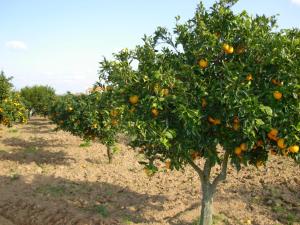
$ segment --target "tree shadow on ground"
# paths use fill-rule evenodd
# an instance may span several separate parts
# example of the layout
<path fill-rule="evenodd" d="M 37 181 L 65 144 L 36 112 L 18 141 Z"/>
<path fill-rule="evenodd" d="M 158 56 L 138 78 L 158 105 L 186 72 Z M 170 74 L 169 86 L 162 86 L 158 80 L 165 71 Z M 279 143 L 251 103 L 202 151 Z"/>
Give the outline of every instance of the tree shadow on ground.
<path fill-rule="evenodd" d="M 243 181 L 233 188 L 226 189 L 227 195 L 218 195 L 216 200 L 220 202 L 228 202 L 232 199 L 238 199 L 245 203 L 248 213 L 257 215 L 253 218 L 252 225 L 259 225 L 261 224 L 259 212 L 264 217 L 274 221 L 278 221 L 283 224 L 296 224 L 300 223 L 300 185 L 295 183 L 289 182 L 264 183 L 264 181 L 258 184 L 254 185 L 255 184 L 250 185 Z M 228 209 L 225 214 L 229 217 L 234 220 L 238 220 L 232 212 Z"/>
<path fill-rule="evenodd" d="M 266 183 L 248 190 L 243 187 L 245 185 L 241 185 L 237 192 L 239 195 L 247 205 L 248 210 L 252 210 L 256 207 L 262 208 L 268 213 L 264 213 L 271 219 L 275 218 L 280 222 L 284 224 L 296 224 L 300 223 L 300 185 L 289 183 L 284 182 L 280 184 L 270 184 Z"/>
<path fill-rule="evenodd" d="M 11 220 L 17 224 L 35 225 L 60 224 L 88 224 L 92 225 L 101 224 L 121 224 L 158 222 L 153 219 L 146 218 L 143 215 L 145 211 L 157 212 L 163 210 L 162 203 L 166 199 L 163 196 L 138 193 L 126 187 L 122 187 L 117 185 L 103 182 L 93 182 L 75 181 L 49 176 L 35 175 L 33 179 L 29 182 L 24 177 L 15 178 L 4 176 L 0 177 L 0 214 L 6 218 Z"/>
<path fill-rule="evenodd" d="M 65 147 L 65 145 L 60 143 L 54 143 L 56 142 L 46 140 L 42 138 L 34 138 L 28 141 L 20 138 L 12 137 L 14 138 L 7 138 L 0 141 L 7 146 L 13 147 L 15 148 L 8 151 L 4 150 L 0 151 L 0 160 L 9 160 L 18 162 L 22 164 L 29 164 L 34 161 L 37 164 L 45 164 L 66 165 L 70 163 L 70 161 L 75 160 L 72 158 L 67 156 L 65 152 L 61 151 L 55 151 L 55 152 L 47 150 L 47 148 L 54 147 L 52 148 L 59 147 Z"/>
<path fill-rule="evenodd" d="M 0 151 L 0 160 L 6 160 L 13 161 L 17 162 L 21 164 L 29 164 L 33 162 L 34 162 L 39 165 L 42 164 L 64 165 L 67 165 L 71 163 L 74 159 L 70 157 L 68 157 L 65 153 L 61 151 L 57 152 L 52 152 L 45 150 L 41 149 L 29 148 L 23 151 L 11 152 L 4 151 Z"/>
<path fill-rule="evenodd" d="M 66 145 L 60 142 L 49 140 L 39 137 L 33 137 L 29 140 L 25 140 L 17 137 L 13 137 L 9 138 L 6 138 L 1 141 L 3 144 L 9 146 L 23 149 L 32 147 L 41 148 L 54 147 L 52 148 L 59 147 L 66 147 Z"/>

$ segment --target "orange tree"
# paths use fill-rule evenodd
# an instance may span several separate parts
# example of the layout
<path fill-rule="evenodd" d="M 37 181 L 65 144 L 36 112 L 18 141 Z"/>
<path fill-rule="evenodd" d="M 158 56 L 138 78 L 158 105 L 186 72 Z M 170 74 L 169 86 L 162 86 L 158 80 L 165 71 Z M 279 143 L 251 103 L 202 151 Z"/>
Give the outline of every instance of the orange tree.
<path fill-rule="evenodd" d="M 145 156 L 150 160 L 146 162 L 146 168 L 153 171 L 157 170 L 154 161 L 161 160 L 172 169 L 180 169 L 189 164 L 199 175 L 202 188 L 202 205 L 199 225 L 212 225 L 212 201 L 218 184 L 226 178 L 228 164 L 232 163 L 238 170 L 244 165 L 263 166 L 267 161 L 271 153 L 290 157 L 300 162 L 299 143 L 300 127 L 299 116 L 300 108 L 299 97 L 300 89 L 299 82 L 300 66 L 299 62 L 300 50 L 300 38 L 299 29 L 276 31 L 276 21 L 274 17 L 257 16 L 253 18 L 244 11 L 236 15 L 230 8 L 238 1 L 232 0 L 222 0 L 207 9 L 200 3 L 193 18 L 182 24 L 177 16 L 176 26 L 171 33 L 165 28 L 159 27 L 153 36 L 144 37 L 143 44 L 130 51 L 126 49 L 114 55 L 114 60 L 102 60 L 99 75 L 100 82 L 113 86 L 115 98 L 124 109 L 123 121 L 133 138 L 132 145 L 143 149 Z M 210 172 L 214 166 L 220 166 L 220 173 L 214 175 Z M 201 165 L 196 158 L 202 158 L 205 164 Z"/>
<path fill-rule="evenodd" d="M 51 103 L 55 100 L 56 96 L 55 91 L 52 87 L 40 85 L 35 85 L 31 87 L 26 86 L 20 90 L 20 94 L 25 104 L 26 108 L 30 111 L 34 110 L 34 112 L 41 115 L 46 116 L 49 110 L 49 106 L 51 106 Z"/>
<path fill-rule="evenodd" d="M 109 92 L 103 93 L 94 92 L 94 93 L 87 95 L 81 95 L 77 96 L 70 94 L 59 98 L 52 106 L 50 112 L 50 119 L 57 124 L 60 129 L 67 131 L 86 140 L 98 140 L 107 147 L 107 152 L 109 163 L 112 159 L 112 148 L 115 144 L 116 140 L 115 139 L 121 114 L 121 109 L 116 107 L 110 110 L 106 110 L 114 105 L 109 103 Z M 104 104 L 109 104 L 109 108 Z"/>
<path fill-rule="evenodd" d="M 13 122 L 20 122 L 25 123 L 27 120 L 26 116 L 27 112 L 22 102 L 19 94 L 15 92 L 12 91 L 13 86 L 10 82 L 12 78 L 6 77 L 3 71 L 0 74 L 0 124 L 4 125 L 5 126 L 12 126 Z"/>

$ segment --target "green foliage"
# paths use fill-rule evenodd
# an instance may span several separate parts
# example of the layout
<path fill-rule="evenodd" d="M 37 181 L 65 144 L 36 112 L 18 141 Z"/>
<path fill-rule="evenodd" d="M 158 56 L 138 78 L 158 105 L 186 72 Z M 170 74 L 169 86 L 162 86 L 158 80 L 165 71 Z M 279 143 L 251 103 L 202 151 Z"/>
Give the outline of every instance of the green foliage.
<path fill-rule="evenodd" d="M 111 146 L 115 145 L 116 139 L 116 135 L 119 129 L 119 122 L 121 118 L 122 110 L 110 102 L 110 92 L 108 91 L 104 93 L 95 92 L 89 95 L 80 95 L 78 96 L 70 94 L 61 97 L 52 105 L 50 112 L 50 119 L 59 126 L 58 128 L 69 132 L 87 141 L 92 140 L 97 140 L 107 146 L 110 152 Z"/>
<path fill-rule="evenodd" d="M 105 83 L 113 87 L 113 94 L 124 109 L 124 123 L 134 139 L 131 145 L 142 148 L 149 161 L 149 166 L 152 166 L 153 159 L 171 160 L 171 168 L 179 169 L 194 158 L 193 155 L 208 158 L 212 166 L 222 161 L 222 154 L 215 148 L 219 143 L 231 157 L 231 162 L 239 169 L 242 164 L 252 164 L 258 166 L 266 162 L 271 151 L 281 155 L 287 155 L 299 161 L 299 154 L 287 150 L 290 145 L 299 145 L 300 131 L 295 127 L 299 122 L 300 103 L 299 99 L 300 87 L 299 83 L 300 65 L 300 30 L 288 30 L 276 31 L 276 21 L 274 17 L 259 16 L 253 17 L 244 11 L 235 15 L 230 8 L 236 1 L 223 1 L 215 4 L 207 11 L 201 3 L 197 9 L 193 18 L 182 24 L 178 16 L 175 28 L 170 32 L 165 28 L 159 27 L 152 36 L 142 38 L 144 43 L 129 51 L 125 49 L 114 55 L 114 60 L 104 59 L 100 64 L 100 83 Z M 276 128 L 279 132 L 273 140 L 267 137 L 272 128 Z M 276 141 L 282 137 L 287 147 L 279 148 Z M 138 96 L 138 103 L 130 103 L 130 96 Z M 240 153 L 234 152 L 242 144 L 247 147 Z M 261 139 L 263 144 L 257 144 Z"/>
<path fill-rule="evenodd" d="M 56 97 L 54 89 L 48 86 L 36 85 L 35 86 L 22 88 L 20 92 L 21 96 L 23 99 L 28 110 L 34 109 L 36 113 L 41 115 L 46 116 L 49 110 L 49 106 L 53 103 Z"/>
<path fill-rule="evenodd" d="M 4 72 L 1 72 L 0 77 L 0 124 L 2 124 L 6 126 L 12 126 L 13 122 L 21 122 L 23 123 L 27 121 L 27 120 L 26 116 L 27 112 L 22 102 L 19 94 L 15 92 L 12 91 L 12 87 L 13 87 L 10 81 L 13 78 L 7 78 L 4 74 Z"/>
<path fill-rule="evenodd" d="M 13 86 L 11 82 L 10 82 L 12 78 L 13 77 L 6 77 L 3 71 L 1 71 L 0 74 L 0 101 L 2 101 L 7 98 L 8 98 L 10 93 Z"/>

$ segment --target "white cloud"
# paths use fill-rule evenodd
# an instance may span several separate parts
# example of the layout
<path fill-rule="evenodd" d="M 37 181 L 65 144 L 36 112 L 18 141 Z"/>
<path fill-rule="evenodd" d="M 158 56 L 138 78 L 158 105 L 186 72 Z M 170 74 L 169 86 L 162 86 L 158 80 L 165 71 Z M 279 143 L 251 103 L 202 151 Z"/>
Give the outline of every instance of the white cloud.
<path fill-rule="evenodd" d="M 13 40 L 11 41 L 6 42 L 6 47 L 11 49 L 22 50 L 26 50 L 27 48 L 27 46 L 24 42 L 20 41 Z"/>
<path fill-rule="evenodd" d="M 291 2 L 295 4 L 300 5 L 300 0 L 291 0 Z"/>

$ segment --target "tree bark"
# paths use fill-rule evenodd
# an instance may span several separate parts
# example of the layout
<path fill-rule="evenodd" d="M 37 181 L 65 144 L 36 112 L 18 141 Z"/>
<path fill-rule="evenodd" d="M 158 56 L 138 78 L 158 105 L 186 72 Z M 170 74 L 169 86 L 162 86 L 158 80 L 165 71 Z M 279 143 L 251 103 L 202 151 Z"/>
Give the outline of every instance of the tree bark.
<path fill-rule="evenodd" d="M 112 161 L 112 155 L 111 150 L 111 146 L 107 146 L 107 154 L 109 163 L 113 162 Z"/>
<path fill-rule="evenodd" d="M 221 171 L 215 178 L 211 183 L 210 178 L 212 166 L 211 161 L 207 158 L 203 169 L 203 170 L 191 160 L 188 161 L 189 163 L 195 170 L 198 174 L 201 182 L 202 192 L 202 205 L 200 215 L 199 225 L 212 225 L 213 221 L 213 209 L 212 205 L 213 201 L 213 196 L 216 190 L 218 184 L 226 179 L 227 172 L 227 168 L 229 157 L 229 153 L 225 152 L 221 167 Z"/>
<path fill-rule="evenodd" d="M 207 180 L 206 184 L 203 184 L 202 182 L 202 204 L 200 216 L 200 225 L 212 225 L 213 219 L 213 209 L 212 205 L 213 201 L 213 193 L 210 186 L 211 186 L 208 180 Z"/>

